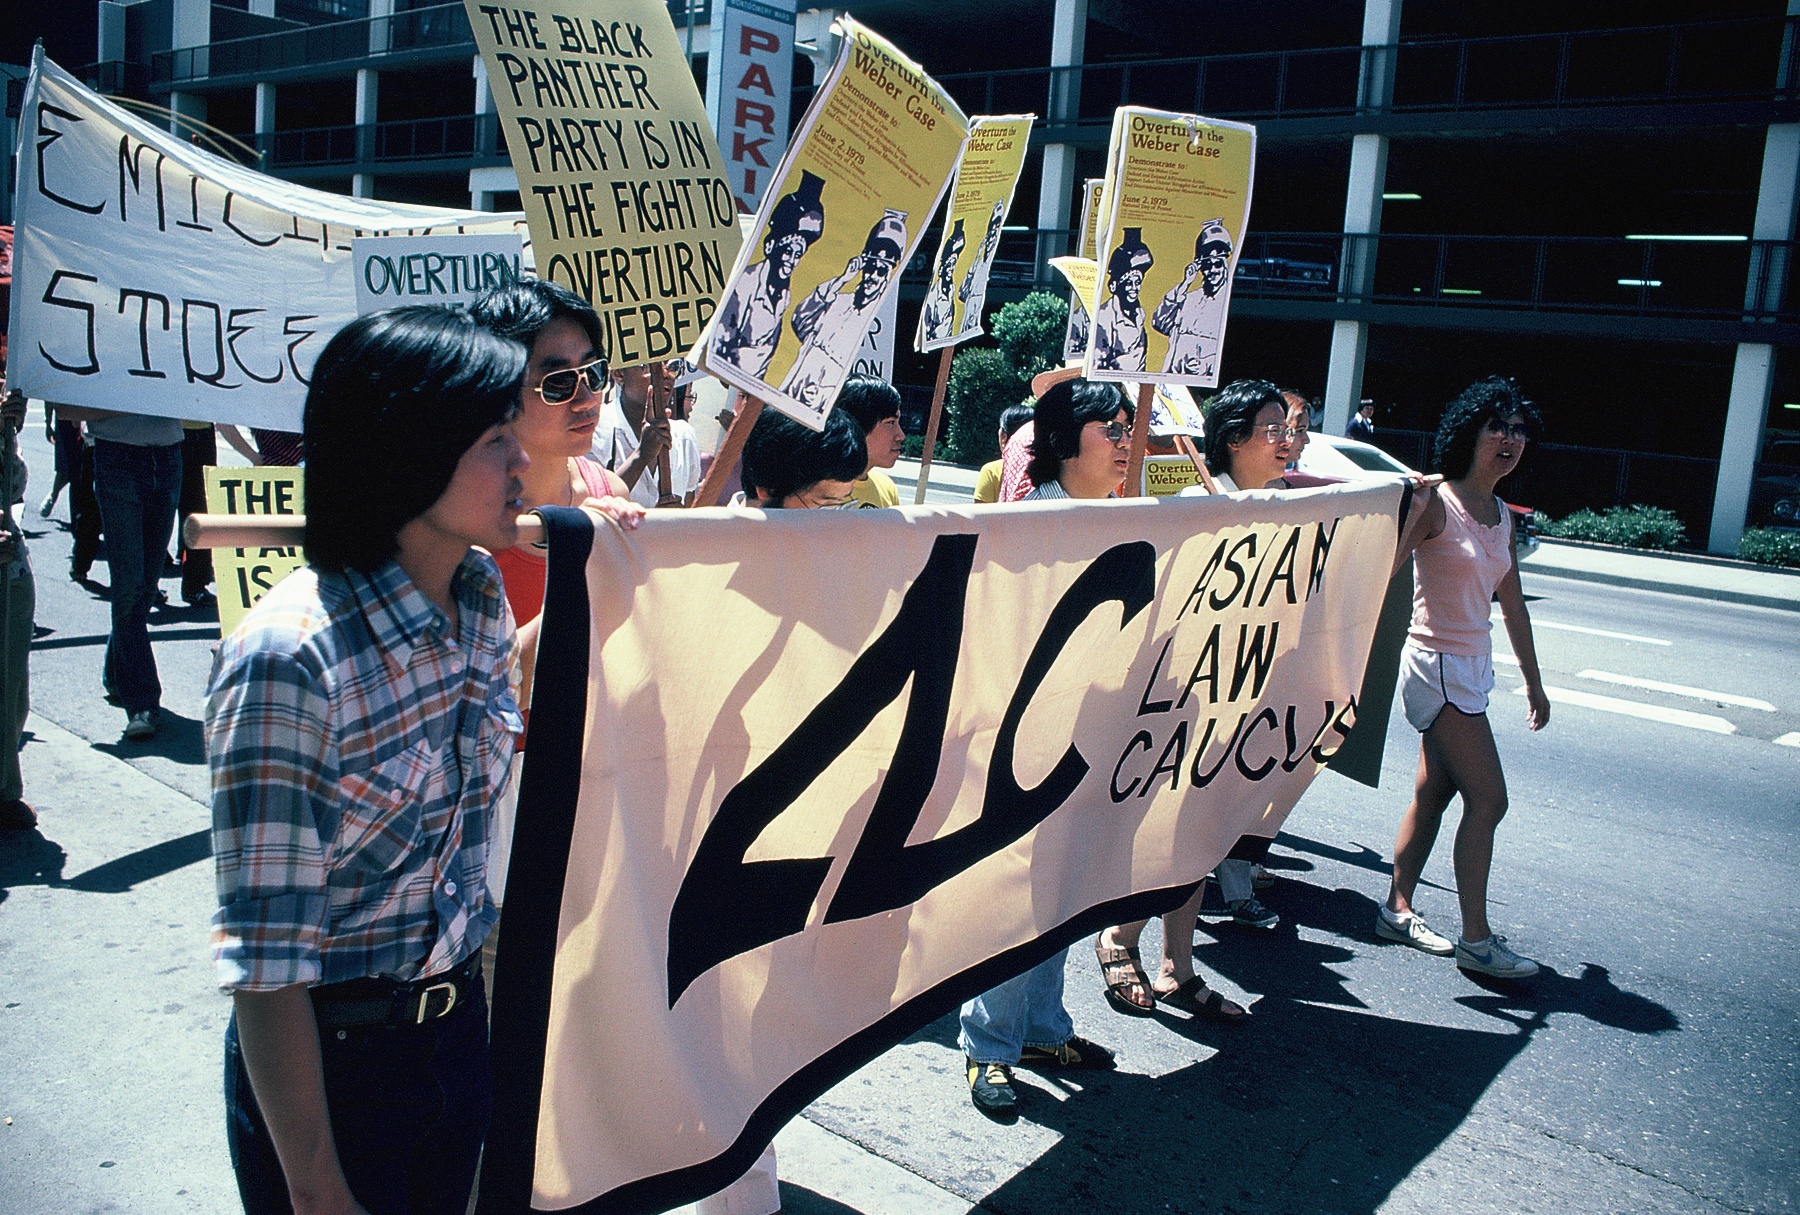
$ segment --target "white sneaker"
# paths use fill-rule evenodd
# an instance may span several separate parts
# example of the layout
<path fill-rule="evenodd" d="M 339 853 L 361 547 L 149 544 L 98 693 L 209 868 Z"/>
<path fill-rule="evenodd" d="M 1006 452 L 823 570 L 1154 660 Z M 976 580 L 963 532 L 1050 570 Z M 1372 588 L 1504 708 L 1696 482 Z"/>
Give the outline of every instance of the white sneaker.
<path fill-rule="evenodd" d="M 1505 946 L 1505 936 L 1495 934 L 1482 942 L 1472 943 L 1459 939 L 1454 946 L 1456 964 L 1459 968 L 1475 971 L 1502 979 L 1525 979 L 1537 975 L 1540 969 L 1539 964 L 1532 960 L 1518 955 Z"/>
<path fill-rule="evenodd" d="M 1401 943 L 1435 956 L 1449 956 L 1455 951 L 1451 941 L 1431 929 L 1421 917 L 1412 912 L 1394 913 L 1384 906 L 1379 907 L 1375 928 L 1377 936 L 1387 940 Z"/>

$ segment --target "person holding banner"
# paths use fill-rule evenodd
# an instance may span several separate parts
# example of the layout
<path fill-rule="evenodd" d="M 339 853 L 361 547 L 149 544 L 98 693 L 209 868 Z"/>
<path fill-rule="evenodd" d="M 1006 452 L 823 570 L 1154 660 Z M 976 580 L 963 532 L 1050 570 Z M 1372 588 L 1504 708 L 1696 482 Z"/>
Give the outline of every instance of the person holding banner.
<path fill-rule="evenodd" d="M 1017 1116 L 1017 1096 L 1012 1086 L 1012 1067 L 1105 1070 L 1116 1066 L 1112 1051 L 1077 1035 L 1063 999 L 1067 951 L 1065 947 L 1034 967 L 964 1004 L 960 1013 L 960 1038 L 973 1105 L 988 1117 L 1007 1121 Z M 1124 475 L 1133 411 L 1118 385 L 1079 379 L 1079 369 L 1070 369 L 1041 395 L 1036 408 L 1032 460 L 1035 488 L 1024 501 L 1112 498 Z"/>
<path fill-rule="evenodd" d="M 876 508 L 900 506 L 899 491 L 884 469 L 893 468 L 904 450 L 905 433 L 898 418 L 902 400 L 893 385 L 874 376 L 856 375 L 846 381 L 837 400 L 837 408 L 849 414 L 863 430 L 868 451 L 868 463 L 862 475 L 853 483 L 851 498 L 858 506 Z"/>
<path fill-rule="evenodd" d="M 1422 735 L 1414 795 L 1397 833 L 1390 892 L 1376 919 L 1377 935 L 1440 956 L 1452 954 L 1458 967 L 1500 979 L 1524 979 L 1538 974 L 1539 964 L 1512 951 L 1487 920 L 1487 890 L 1497 826 L 1507 812 L 1507 787 L 1487 717 L 1488 697 L 1493 685 L 1491 604 L 1497 600 L 1527 696 L 1527 726 L 1535 732 L 1547 725 L 1551 711 L 1538 667 L 1529 614 L 1522 591 L 1510 513 L 1494 491 L 1498 481 L 1515 471 L 1526 445 L 1541 432 L 1541 415 L 1513 381 L 1496 375 L 1472 385 L 1447 407 L 1435 437 L 1434 464 L 1448 478 L 1426 508 L 1424 534 L 1415 551 L 1413 618 L 1402 660 L 1401 693 L 1406 718 Z M 1429 928 L 1413 907 L 1413 896 L 1450 801 L 1460 793 L 1464 811 L 1454 839 L 1454 866 L 1462 923 L 1461 939 L 1453 943 Z"/>
<path fill-rule="evenodd" d="M 205 708 L 218 898 L 211 926 L 216 975 L 235 1005 L 225 1042 L 226 1111 L 232 1162 L 246 1212 L 329 1211 L 388 1215 L 465 1211 L 491 1112 L 492 1086 L 480 948 L 496 917 L 487 882 L 489 822 L 522 725 L 508 682 L 517 639 L 491 552 L 514 545 L 526 457 L 512 430 L 526 365 L 526 351 L 451 310 L 412 306 L 355 318 L 327 343 L 316 363 L 305 406 L 307 566 L 277 584 L 220 646 Z"/>
<path fill-rule="evenodd" d="M 868 446 L 861 427 L 849 413 L 835 409 L 826 417 L 823 429 L 817 432 L 773 410 L 760 413 L 744 446 L 742 465 L 743 492 L 734 496 L 731 504 L 766 509 L 812 509 L 848 506 L 853 500 L 854 483 L 868 467 Z"/>
<path fill-rule="evenodd" d="M 1005 461 L 1003 456 L 984 464 L 979 473 L 971 501 L 978 504 L 990 504 L 999 502 Z M 1033 407 L 1027 403 L 1006 407 L 998 421 L 998 440 L 1000 449 L 1004 454 L 1008 444 L 1021 427 L 1029 423 L 1033 415 Z"/>

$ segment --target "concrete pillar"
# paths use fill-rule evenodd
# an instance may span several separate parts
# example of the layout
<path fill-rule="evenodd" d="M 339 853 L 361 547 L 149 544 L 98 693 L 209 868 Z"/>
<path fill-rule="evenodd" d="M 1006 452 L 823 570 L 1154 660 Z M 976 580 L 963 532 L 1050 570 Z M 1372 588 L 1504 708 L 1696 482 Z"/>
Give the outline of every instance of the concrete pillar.
<path fill-rule="evenodd" d="M 261 168 L 266 172 L 269 168 L 273 150 L 273 135 L 276 129 L 276 85 L 260 81 L 254 88 L 254 145 L 262 157 Z"/>
<path fill-rule="evenodd" d="M 357 159 L 359 164 L 366 164 L 375 157 L 375 124 L 377 120 L 379 77 L 377 70 L 362 67 L 356 74 L 354 122 L 357 128 Z M 352 196 L 360 198 L 373 197 L 374 174 L 364 171 L 354 173 L 352 180 Z"/>
<path fill-rule="evenodd" d="M 1392 99 L 1395 63 L 1392 49 L 1399 41 L 1401 0 L 1365 0 L 1362 44 L 1365 48 L 1359 85 L 1359 107 L 1365 112 L 1384 110 Z M 1329 434 L 1342 435 L 1360 399 L 1367 340 L 1366 322 L 1339 319 L 1334 325 L 1325 392 L 1323 427 Z M 1348 237 L 1379 234 L 1389 137 L 1371 132 L 1354 135 L 1347 189 L 1343 230 Z M 1346 239 L 1340 266 L 1340 299 L 1365 297 L 1374 283 L 1374 242 Z"/>
<path fill-rule="evenodd" d="M 474 114 L 478 116 L 474 144 L 477 154 L 490 154 L 494 149 L 489 127 L 482 122 L 483 116 L 497 112 L 491 87 L 482 57 L 477 53 L 472 60 L 472 74 L 475 84 Z M 496 208 L 493 188 L 478 181 L 472 169 L 470 177 L 470 206 L 472 210 L 491 211 Z"/>
<path fill-rule="evenodd" d="M 1068 143 L 1049 143 L 1044 145 L 1037 222 L 1040 231 L 1059 233 L 1070 229 L 1074 221 L 1071 213 L 1076 181 L 1076 147 Z M 1084 61 L 1089 0 L 1055 0 L 1050 68 L 1080 66 Z M 1080 113 L 1080 72 L 1053 73 L 1046 101 L 1045 120 L 1052 128 L 1076 122 Z M 1038 250 L 1039 261 L 1068 252 L 1068 239 L 1063 236 L 1039 237 Z"/>
<path fill-rule="evenodd" d="M 1761 447 L 1774 372 L 1772 346 L 1762 343 L 1740 343 L 1736 351 L 1707 549 L 1718 554 L 1734 555 L 1745 526 L 1755 467 Z M 1788 241 L 1794 239 L 1797 183 L 1800 179 L 1800 124 L 1775 124 L 1767 129 L 1753 239 L 1760 241 Z M 1788 271 L 1786 250 L 1776 246 L 1756 249 L 1746 289 L 1746 310 L 1759 310 L 1776 306 L 1784 293 Z"/>

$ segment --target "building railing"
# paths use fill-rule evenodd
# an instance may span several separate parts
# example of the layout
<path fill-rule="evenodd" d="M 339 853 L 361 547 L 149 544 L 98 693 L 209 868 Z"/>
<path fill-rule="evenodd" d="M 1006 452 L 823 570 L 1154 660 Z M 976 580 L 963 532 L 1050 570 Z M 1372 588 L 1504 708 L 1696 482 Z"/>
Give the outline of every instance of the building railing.
<path fill-rule="evenodd" d="M 1386 47 L 1343 47 L 960 73 L 937 77 L 969 113 L 1044 112 L 1051 97 L 1063 99 L 1049 126 L 1109 125 L 1114 108 L 1128 104 L 1229 117 L 1296 118 L 1379 112 L 1450 111 L 1729 101 L 1791 101 L 1800 90 L 1800 63 L 1781 52 L 1800 26 L 1800 18 L 1767 18 L 1536 35 L 1414 41 Z M 1387 104 L 1371 104 L 1361 95 L 1366 63 L 1371 75 L 1391 55 L 1395 82 Z"/>
<path fill-rule="evenodd" d="M 1625 315 L 1793 321 L 1800 318 L 1800 287 L 1791 273 L 1796 243 L 1731 239 L 1699 242 L 1586 237 L 1307 233 L 1251 233 L 1242 244 L 1233 283 L 1233 299 L 1271 298 L 1330 303 L 1516 309 Z M 1003 235 L 990 281 L 1001 289 L 1062 288 L 1064 279 L 1044 263 L 1071 248 L 1071 231 L 1010 228 Z M 928 240 L 905 274 L 907 282 L 925 281 L 933 242 Z M 1373 261 L 1372 278 L 1361 271 Z M 1366 282 L 1360 291 L 1345 285 Z"/>
<path fill-rule="evenodd" d="M 150 85 L 166 89 L 222 77 L 258 77 L 278 72 L 371 60 L 404 53 L 439 52 L 447 58 L 455 54 L 474 55 L 476 47 L 463 4 L 449 3 L 386 15 L 311 25 L 275 33 L 153 53 L 150 66 Z M 668 7 L 679 31 L 688 20 L 688 0 L 668 0 Z M 692 17 L 695 25 L 710 21 L 711 0 L 698 0 Z"/>
<path fill-rule="evenodd" d="M 481 158 L 506 159 L 503 130 L 496 114 L 452 116 L 371 124 L 312 128 L 239 136 L 264 154 L 264 171 L 275 173 L 322 166 L 391 163 L 427 160 Z"/>

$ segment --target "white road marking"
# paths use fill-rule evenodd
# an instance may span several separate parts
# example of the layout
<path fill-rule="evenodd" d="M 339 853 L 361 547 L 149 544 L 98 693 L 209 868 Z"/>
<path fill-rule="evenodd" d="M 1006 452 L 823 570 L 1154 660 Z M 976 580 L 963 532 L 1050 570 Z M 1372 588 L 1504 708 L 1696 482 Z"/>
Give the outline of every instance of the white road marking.
<path fill-rule="evenodd" d="M 1763 700 L 1683 685 L 1632 677 L 1595 669 L 1587 669 L 1578 673 L 1578 678 L 1663 692 L 1669 694 L 1733 705 L 1744 708 L 1770 712 L 1777 712 L 1775 705 Z"/>
<path fill-rule="evenodd" d="M 1631 634 L 1535 619 L 1531 622 L 1534 627 L 1571 632 L 1660 646 L 1671 646 L 1673 641 Z"/>
<path fill-rule="evenodd" d="M 1787 733 L 1778 737 L 1773 740 L 1776 744 L 1800 748 L 1800 731 Z"/>
<path fill-rule="evenodd" d="M 1736 725 L 1718 716 L 1662 707 L 1641 702 L 1550 686 L 1542 689 L 1551 702 L 1563 703 L 1720 734 L 1736 734 Z M 1526 688 L 1522 686 L 1514 690 L 1515 695 L 1526 695 Z"/>

